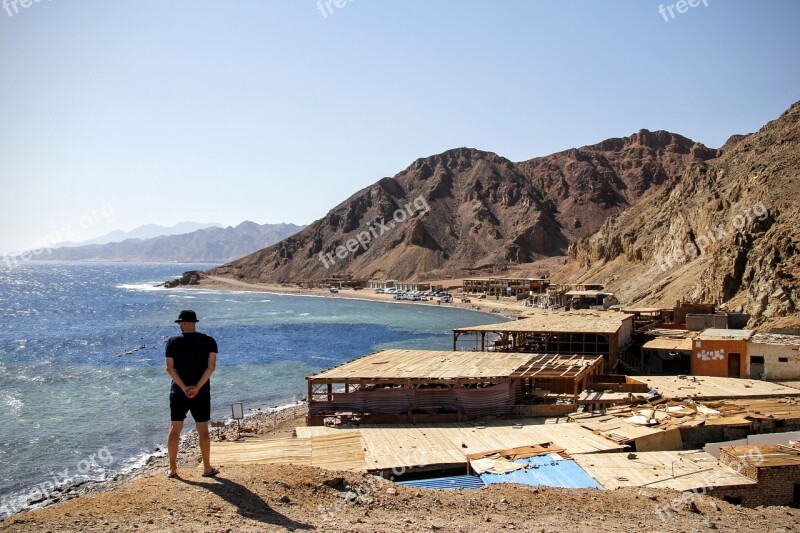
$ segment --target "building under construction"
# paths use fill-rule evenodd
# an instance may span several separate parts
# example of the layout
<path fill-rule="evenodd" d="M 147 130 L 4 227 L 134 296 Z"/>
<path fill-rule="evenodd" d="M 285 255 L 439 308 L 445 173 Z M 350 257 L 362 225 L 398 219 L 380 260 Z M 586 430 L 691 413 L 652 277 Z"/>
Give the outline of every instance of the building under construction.
<path fill-rule="evenodd" d="M 571 312 L 543 312 L 514 321 L 496 324 L 473 326 L 453 330 L 453 350 L 466 349 L 480 351 L 492 351 L 575 355 L 593 357 L 602 356 L 606 364 L 608 370 L 615 370 L 622 351 L 633 342 L 634 315 L 617 312 L 599 311 L 573 311 Z"/>
<path fill-rule="evenodd" d="M 360 358 L 308 377 L 308 425 L 355 420 L 376 423 L 405 422 L 454 422 L 486 416 L 506 416 L 511 414 L 515 406 L 530 401 L 541 401 L 544 392 L 556 394 L 576 408 L 579 393 L 588 387 L 602 367 L 602 357 L 545 355 L 526 353 L 483 353 L 415 350 L 387 350 Z"/>

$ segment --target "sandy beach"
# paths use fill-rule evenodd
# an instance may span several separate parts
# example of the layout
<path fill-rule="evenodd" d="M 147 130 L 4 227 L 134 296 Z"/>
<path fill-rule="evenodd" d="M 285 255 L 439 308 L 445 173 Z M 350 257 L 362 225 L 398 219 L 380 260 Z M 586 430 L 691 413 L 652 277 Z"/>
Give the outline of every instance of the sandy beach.
<path fill-rule="evenodd" d="M 198 285 L 188 287 L 194 289 L 244 291 L 254 291 L 331 298 L 347 298 L 390 302 L 402 305 L 429 305 L 442 308 L 455 307 L 496 314 L 510 317 L 514 317 L 535 312 L 534 308 L 526 307 L 520 301 L 510 298 L 491 298 L 479 299 L 469 295 L 469 302 L 461 302 L 457 294 L 453 293 L 453 303 L 437 303 L 438 297 L 426 302 L 420 301 L 395 300 L 392 294 L 376 294 L 373 289 L 365 288 L 360 290 L 342 289 L 337 293 L 332 293 L 327 289 L 310 289 L 287 285 L 267 284 L 257 284 L 213 276 L 202 277 Z"/>

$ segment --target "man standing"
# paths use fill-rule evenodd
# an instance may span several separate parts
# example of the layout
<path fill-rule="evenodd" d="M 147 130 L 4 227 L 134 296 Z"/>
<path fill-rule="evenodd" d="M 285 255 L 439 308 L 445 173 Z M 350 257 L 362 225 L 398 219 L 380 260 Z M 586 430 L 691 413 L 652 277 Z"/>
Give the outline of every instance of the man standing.
<path fill-rule="evenodd" d="M 179 324 L 182 334 L 169 339 L 166 346 L 166 370 L 172 379 L 170 395 L 170 404 L 171 424 L 168 439 L 169 470 L 165 474 L 170 478 L 177 478 L 177 460 L 180 436 L 187 412 L 191 412 L 199 437 L 199 445 L 204 463 L 203 477 L 212 477 L 220 472 L 210 464 L 210 439 L 208 425 L 210 418 L 210 378 L 216 368 L 217 345 L 213 337 L 197 332 L 195 327 L 198 321 L 195 311 L 183 310 L 175 322 Z"/>

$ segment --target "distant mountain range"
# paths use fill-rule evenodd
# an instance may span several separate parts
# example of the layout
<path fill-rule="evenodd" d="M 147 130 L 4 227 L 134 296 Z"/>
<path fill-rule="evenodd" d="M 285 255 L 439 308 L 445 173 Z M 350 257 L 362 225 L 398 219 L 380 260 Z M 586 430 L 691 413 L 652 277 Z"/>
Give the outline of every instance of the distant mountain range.
<path fill-rule="evenodd" d="M 173 226 L 163 226 L 155 224 L 150 224 L 144 225 L 127 232 L 120 230 L 116 230 L 105 235 L 90 240 L 78 242 L 72 242 L 68 241 L 55 244 L 56 247 L 71 247 L 82 246 L 120 242 L 130 239 L 149 239 L 162 236 L 187 234 L 199 230 L 214 227 L 224 227 L 220 223 L 207 223 L 189 222 L 187 221 L 178 223 Z"/>
<path fill-rule="evenodd" d="M 292 224 L 260 224 L 246 221 L 235 227 L 207 227 L 179 235 L 166 235 L 143 239 L 139 238 L 102 244 L 95 244 L 54 248 L 31 259 L 42 261 L 104 261 L 127 262 L 196 262 L 221 263 L 245 256 L 282 240 L 301 230 L 305 227 Z M 163 227 L 151 225 L 134 230 L 140 235 Z M 191 225 L 196 223 L 181 223 Z"/>

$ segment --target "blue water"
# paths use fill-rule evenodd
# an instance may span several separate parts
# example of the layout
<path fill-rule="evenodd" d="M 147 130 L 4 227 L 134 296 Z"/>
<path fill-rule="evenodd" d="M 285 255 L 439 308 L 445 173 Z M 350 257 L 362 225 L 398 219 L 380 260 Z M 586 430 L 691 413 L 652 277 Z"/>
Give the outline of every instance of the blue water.
<path fill-rule="evenodd" d="M 382 348 L 452 349 L 452 328 L 500 321 L 499 317 L 458 309 L 354 300 L 220 291 L 153 288 L 154 284 L 180 275 L 183 271 L 208 268 L 213 265 L 27 263 L 14 268 L 0 267 L 0 477 L 0 517 L 4 516 L 3 504 L 29 494 L 43 483 L 83 474 L 97 479 L 131 467 L 164 443 L 168 420 L 168 393 L 170 381 L 164 369 L 164 342 L 180 332 L 173 322 L 181 309 L 193 308 L 201 319 L 198 329 L 215 337 L 219 345 L 218 368 L 212 379 L 212 417 L 218 420 L 230 415 L 230 403 L 243 401 L 246 411 L 292 403 L 305 393 L 307 375 Z"/>

